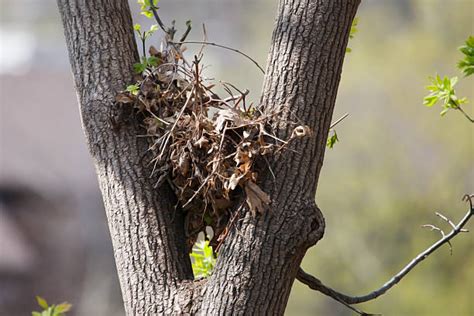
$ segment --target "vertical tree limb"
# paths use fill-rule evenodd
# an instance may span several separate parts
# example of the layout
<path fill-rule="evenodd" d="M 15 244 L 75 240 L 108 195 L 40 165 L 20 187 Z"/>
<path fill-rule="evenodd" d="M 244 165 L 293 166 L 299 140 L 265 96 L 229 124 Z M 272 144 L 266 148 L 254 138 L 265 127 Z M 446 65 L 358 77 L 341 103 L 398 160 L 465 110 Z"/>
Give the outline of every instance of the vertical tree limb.
<path fill-rule="evenodd" d="M 281 122 L 295 120 L 295 115 L 302 124 L 309 125 L 314 132 L 313 137 L 295 141 L 295 145 L 271 163 L 275 178 L 270 173 L 258 175 L 266 179 L 262 189 L 271 194 L 272 203 L 266 215 L 257 219 L 248 214 L 227 238 L 221 249 L 215 271 L 205 286 L 204 301 L 213 303 L 202 306 L 201 313 L 215 315 L 236 311 L 235 305 L 242 306 L 237 311 L 242 314 L 257 315 L 263 314 L 282 315 L 287 303 L 291 287 L 306 249 L 321 239 L 324 231 L 324 218 L 314 202 L 315 193 L 331 120 L 351 23 L 359 4 L 359 0 L 281 0 L 278 9 L 276 26 L 273 34 L 261 102 L 261 107 L 281 107 L 283 113 Z M 291 128 L 282 122 L 280 139 L 286 139 L 291 132 Z"/>
<path fill-rule="evenodd" d="M 120 122 L 118 128 L 111 128 L 109 123 L 111 115 L 119 115 L 121 110 L 114 104 L 115 94 L 132 81 L 132 66 L 138 59 L 128 1 L 124 0 L 57 0 L 64 27 L 66 40 L 80 107 L 81 116 L 88 147 L 93 159 L 104 201 L 126 313 L 132 315 L 168 314 L 173 312 L 180 280 L 193 278 L 188 256 L 185 250 L 182 217 L 174 212 L 172 194 L 166 187 L 155 190 L 149 178 L 151 171 L 147 164 L 147 159 L 142 159 L 147 147 L 146 140 L 135 137 L 139 134 L 138 126 L 132 123 L 127 125 Z"/>

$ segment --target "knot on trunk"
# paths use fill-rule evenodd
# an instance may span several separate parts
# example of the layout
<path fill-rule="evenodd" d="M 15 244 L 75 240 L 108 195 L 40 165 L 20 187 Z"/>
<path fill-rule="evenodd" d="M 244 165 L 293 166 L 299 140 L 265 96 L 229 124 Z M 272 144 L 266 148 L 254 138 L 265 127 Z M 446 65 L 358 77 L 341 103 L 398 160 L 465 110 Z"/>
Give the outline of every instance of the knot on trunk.
<path fill-rule="evenodd" d="M 290 240 L 289 246 L 294 247 L 294 249 L 306 249 L 316 244 L 323 237 L 325 228 L 325 222 L 323 214 L 316 204 L 312 199 L 302 199 L 293 202 L 287 206 L 281 206 L 275 205 L 274 208 L 282 207 L 283 211 L 281 219 L 278 222 L 276 234 L 283 234 L 283 236 L 276 237 Z"/>

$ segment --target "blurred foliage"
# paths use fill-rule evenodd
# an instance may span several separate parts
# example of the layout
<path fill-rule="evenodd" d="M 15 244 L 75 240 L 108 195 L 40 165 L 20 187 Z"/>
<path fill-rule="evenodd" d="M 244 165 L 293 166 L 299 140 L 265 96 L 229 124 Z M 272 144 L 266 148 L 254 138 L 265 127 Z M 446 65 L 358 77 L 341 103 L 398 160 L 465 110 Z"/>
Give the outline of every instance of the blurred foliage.
<path fill-rule="evenodd" d="M 33 311 L 31 316 L 65 316 L 66 312 L 70 311 L 72 305 L 66 302 L 56 305 L 55 304 L 49 305 L 45 299 L 39 296 L 35 296 L 38 304 L 43 310 L 40 312 Z"/>
<path fill-rule="evenodd" d="M 349 39 L 353 39 L 358 31 L 357 27 L 359 20 L 359 18 L 357 17 L 355 17 L 352 22 L 351 29 L 350 27 Z M 348 53 L 352 52 L 352 49 L 348 47 L 346 49 L 346 53 Z"/>
<path fill-rule="evenodd" d="M 472 75 L 474 72 L 474 36 L 470 36 L 466 41 L 464 45 L 459 48 L 460 52 L 464 54 L 464 59 L 458 62 L 458 66 L 463 72 L 466 77 Z"/>

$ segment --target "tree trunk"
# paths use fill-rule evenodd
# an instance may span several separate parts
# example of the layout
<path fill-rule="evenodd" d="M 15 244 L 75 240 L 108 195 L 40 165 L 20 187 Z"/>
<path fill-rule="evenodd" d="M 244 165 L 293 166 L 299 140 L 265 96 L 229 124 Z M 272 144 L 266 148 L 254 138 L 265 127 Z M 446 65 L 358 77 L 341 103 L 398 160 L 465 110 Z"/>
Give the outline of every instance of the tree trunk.
<path fill-rule="evenodd" d="M 283 315 L 296 272 L 307 249 L 321 239 L 324 231 L 324 219 L 314 200 L 319 173 L 321 168 L 351 23 L 360 0 L 280 0 L 276 27 L 274 31 L 261 102 L 264 107 L 279 106 L 282 110 L 282 120 L 299 120 L 312 129 L 312 137 L 295 141 L 291 148 L 271 162 L 274 178 L 268 170 L 262 170 L 263 188 L 272 198 L 271 208 L 265 215 L 254 218 L 248 212 L 227 238 L 220 251 L 217 265 L 212 276 L 207 281 L 193 282 L 191 267 L 184 240 L 183 215 L 174 208 L 174 196 L 169 188 L 154 189 L 149 177 L 151 173 L 146 154 L 147 142 L 135 136 L 141 133 L 136 123 L 123 124 L 120 120 L 124 115 L 114 104 L 114 95 L 132 81 L 132 64 L 138 60 L 128 3 L 124 0 L 58 0 L 79 101 L 83 125 L 90 152 L 93 158 L 106 210 L 125 307 L 127 315 L 179 314 L 226 315 L 242 314 L 257 315 L 264 314 Z M 282 138 L 291 132 L 283 122 L 279 127 Z M 113 122 L 119 117 L 119 125 Z"/>

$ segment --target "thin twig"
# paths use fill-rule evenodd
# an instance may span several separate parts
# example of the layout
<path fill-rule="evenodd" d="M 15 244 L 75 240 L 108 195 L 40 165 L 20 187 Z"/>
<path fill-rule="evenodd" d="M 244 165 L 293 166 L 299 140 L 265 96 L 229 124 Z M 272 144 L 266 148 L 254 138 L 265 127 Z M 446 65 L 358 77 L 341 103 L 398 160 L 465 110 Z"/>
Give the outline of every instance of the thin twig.
<path fill-rule="evenodd" d="M 417 265 L 443 245 L 443 244 L 448 243 L 458 234 L 467 231 L 463 228 L 474 214 L 473 201 L 474 195 L 464 195 L 463 200 L 469 201 L 469 210 L 455 227 L 447 234 L 424 251 L 418 255 L 411 261 L 398 273 L 382 286 L 378 289 L 366 295 L 360 296 L 350 296 L 339 292 L 325 285 L 317 278 L 304 272 L 301 268 L 298 271 L 296 278 L 301 282 L 307 285 L 312 289 L 320 292 L 342 303 L 353 305 L 373 300 L 384 294 L 402 279 Z"/>
<path fill-rule="evenodd" d="M 457 109 L 472 123 L 474 123 L 474 119 L 469 116 L 462 108 L 458 105 Z"/>
<path fill-rule="evenodd" d="M 347 113 L 345 114 L 340 118 L 336 121 L 330 125 L 330 129 L 334 128 L 336 125 L 346 118 L 349 114 L 350 113 Z"/>
<path fill-rule="evenodd" d="M 251 61 L 260 69 L 263 74 L 265 74 L 264 70 L 253 58 L 239 50 L 226 46 L 218 44 L 213 42 L 195 41 L 181 41 L 179 42 L 169 42 L 171 43 L 180 45 L 183 44 L 201 44 L 206 45 L 213 46 L 229 50 L 237 53 L 240 54 L 245 57 Z"/>
<path fill-rule="evenodd" d="M 169 35 L 170 34 L 170 30 L 166 28 L 166 27 L 160 18 L 157 12 L 157 8 L 154 6 L 150 6 L 150 10 L 151 10 L 155 18 L 155 19 L 160 27 L 165 33 Z"/>
<path fill-rule="evenodd" d="M 445 216 L 438 212 L 435 212 L 436 215 L 445 221 L 454 229 L 455 229 L 455 224 L 449 219 Z"/>
<path fill-rule="evenodd" d="M 445 234 L 443 230 L 438 227 L 431 224 L 426 224 L 421 226 L 424 228 L 428 228 L 432 231 L 437 231 L 441 234 L 441 238 L 444 238 L 445 236 Z M 452 245 L 450 241 L 446 242 L 448 243 L 450 250 L 450 255 L 452 255 L 453 251 Z"/>
<path fill-rule="evenodd" d="M 206 28 L 204 23 L 202 24 L 203 32 L 203 42 L 207 42 L 208 41 L 207 32 Z M 199 51 L 198 56 L 201 57 L 203 56 L 203 51 L 205 46 L 203 43 Z"/>
<path fill-rule="evenodd" d="M 185 32 L 182 36 L 180 40 L 180 42 L 181 42 L 185 41 L 190 32 L 192 28 L 191 21 L 187 21 L 186 24 L 187 28 Z"/>
<path fill-rule="evenodd" d="M 194 92 L 194 87 L 193 87 L 186 101 L 178 114 L 174 123 L 172 127 L 168 132 L 168 135 L 165 140 L 162 146 L 160 146 L 161 153 L 160 153 L 159 157 L 162 157 L 163 154 L 170 137 L 180 118 L 184 111 L 188 105 Z"/>

